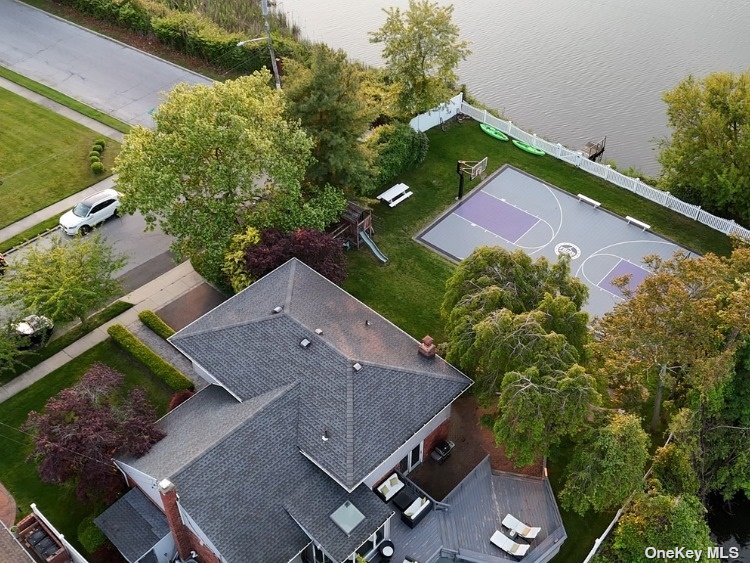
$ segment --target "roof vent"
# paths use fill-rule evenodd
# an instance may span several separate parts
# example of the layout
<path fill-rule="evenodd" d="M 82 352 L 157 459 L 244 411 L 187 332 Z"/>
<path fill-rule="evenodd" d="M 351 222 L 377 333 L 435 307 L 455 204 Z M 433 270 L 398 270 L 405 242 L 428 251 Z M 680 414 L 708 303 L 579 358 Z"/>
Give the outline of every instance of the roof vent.
<path fill-rule="evenodd" d="M 363 366 L 359 363 L 357 362 L 353 364 L 353 369 L 358 372 L 359 371 L 361 370 Z"/>
<path fill-rule="evenodd" d="M 330 434 L 328 430 L 329 429 L 324 429 L 322 436 L 322 440 L 327 443 L 330 439 Z"/>
<path fill-rule="evenodd" d="M 321 335 L 323 332 L 323 330 L 319 328 L 317 328 L 316 327 L 315 332 L 317 335 Z"/>
<path fill-rule="evenodd" d="M 306 348 L 311 344 L 311 341 L 306 338 L 305 338 L 301 340 L 300 345 L 301 347 Z"/>
<path fill-rule="evenodd" d="M 283 311 L 283 307 L 282 306 L 278 306 L 274 308 L 272 312 L 275 314 L 281 313 Z"/>
<path fill-rule="evenodd" d="M 368 318 L 366 321 L 365 319 L 365 325 L 367 326 L 371 326 L 371 322 Z"/>

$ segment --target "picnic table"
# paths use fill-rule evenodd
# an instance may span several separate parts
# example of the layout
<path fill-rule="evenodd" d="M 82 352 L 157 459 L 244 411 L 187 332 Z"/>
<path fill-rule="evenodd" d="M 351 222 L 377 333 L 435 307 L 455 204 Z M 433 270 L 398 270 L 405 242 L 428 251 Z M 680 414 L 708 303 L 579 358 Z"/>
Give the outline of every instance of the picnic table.
<path fill-rule="evenodd" d="M 409 191 L 409 187 L 405 184 L 399 183 L 380 194 L 377 198 L 386 203 L 392 208 L 409 197 L 413 195 L 413 192 Z"/>

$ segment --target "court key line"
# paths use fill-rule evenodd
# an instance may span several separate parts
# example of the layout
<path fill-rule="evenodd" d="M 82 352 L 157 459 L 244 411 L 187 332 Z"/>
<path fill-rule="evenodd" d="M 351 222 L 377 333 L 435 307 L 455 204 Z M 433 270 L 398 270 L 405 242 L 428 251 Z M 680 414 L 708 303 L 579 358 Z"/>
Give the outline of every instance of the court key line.
<path fill-rule="evenodd" d="M 526 250 L 532 250 L 531 254 L 538 252 L 548 246 L 556 237 L 555 230 L 550 223 L 538 216 L 518 206 L 482 189 L 481 192 L 505 204 L 515 208 L 532 217 L 537 219 L 537 222 L 532 225 L 529 229 L 518 237 L 515 241 L 510 242 L 519 248 Z M 548 226 L 553 236 L 544 244 L 539 246 L 525 246 L 517 243 L 520 239 L 533 229 L 539 221 Z"/>

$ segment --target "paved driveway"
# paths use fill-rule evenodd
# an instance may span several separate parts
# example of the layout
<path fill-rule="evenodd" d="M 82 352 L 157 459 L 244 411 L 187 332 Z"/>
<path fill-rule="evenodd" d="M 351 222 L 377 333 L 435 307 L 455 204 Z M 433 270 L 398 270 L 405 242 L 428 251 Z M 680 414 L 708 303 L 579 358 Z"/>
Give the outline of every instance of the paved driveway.
<path fill-rule="evenodd" d="M 171 90 L 178 82 L 210 83 L 209 79 L 63 21 L 15 0 L 0 0 L 0 64 L 51 87 L 131 124 L 154 125 L 149 112 L 159 105 L 162 93 Z"/>

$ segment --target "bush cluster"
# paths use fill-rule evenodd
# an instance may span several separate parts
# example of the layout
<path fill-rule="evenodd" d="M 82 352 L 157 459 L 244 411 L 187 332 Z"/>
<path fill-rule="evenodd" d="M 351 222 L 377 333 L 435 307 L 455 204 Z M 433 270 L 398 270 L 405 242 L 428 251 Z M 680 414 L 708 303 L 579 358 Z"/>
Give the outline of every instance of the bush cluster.
<path fill-rule="evenodd" d="M 94 516 L 92 515 L 83 519 L 78 526 L 77 533 L 78 539 L 80 543 L 88 553 L 92 553 L 104 545 L 108 541 L 102 531 L 98 528 L 94 522 Z"/>
<path fill-rule="evenodd" d="M 90 165 L 91 169 L 94 173 L 99 174 L 104 171 L 104 166 L 101 160 L 101 155 L 103 152 L 106 144 L 104 139 L 100 138 L 95 140 L 92 146 L 92 148 L 89 154 Z"/>
<path fill-rule="evenodd" d="M 176 332 L 151 310 L 144 310 L 139 313 L 139 319 L 150 329 L 156 334 L 165 340 L 174 334 Z"/>
<path fill-rule="evenodd" d="M 176 391 L 184 390 L 193 388 L 193 383 L 182 373 L 155 353 L 133 334 L 121 325 L 116 324 L 109 327 L 108 333 L 113 340 L 122 348 L 150 369 L 155 376 L 162 380 L 172 389 Z"/>
<path fill-rule="evenodd" d="M 250 43 L 238 48 L 237 43 L 248 38 L 243 34 L 230 32 L 220 27 L 208 18 L 196 12 L 181 12 L 154 0 L 60 0 L 65 4 L 70 5 L 81 11 L 110 23 L 116 23 L 128 29 L 141 34 L 155 37 L 161 42 L 189 55 L 198 57 L 218 67 L 239 72 L 252 72 L 268 65 L 268 51 L 264 42 Z M 301 52 L 302 45 L 294 39 L 286 36 L 274 35 L 274 46 L 277 57 L 294 57 Z"/>
<path fill-rule="evenodd" d="M 427 135 L 423 132 L 414 131 L 407 123 L 394 123 L 380 126 L 374 129 L 373 133 L 368 140 L 376 155 L 377 185 L 382 187 L 390 184 L 402 173 L 420 164 L 426 156 L 429 148 L 429 141 Z"/>

